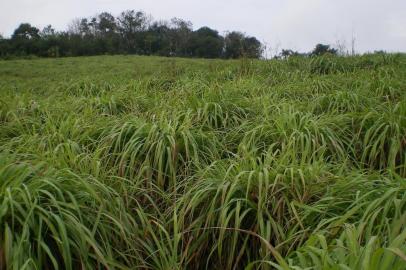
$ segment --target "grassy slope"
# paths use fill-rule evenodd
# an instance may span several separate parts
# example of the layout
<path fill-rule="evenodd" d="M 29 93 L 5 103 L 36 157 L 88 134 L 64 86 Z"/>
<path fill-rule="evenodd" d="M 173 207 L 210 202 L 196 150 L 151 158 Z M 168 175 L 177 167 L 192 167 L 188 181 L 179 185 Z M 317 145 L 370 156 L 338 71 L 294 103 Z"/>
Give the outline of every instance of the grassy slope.
<path fill-rule="evenodd" d="M 114 268 L 189 269 L 305 269 L 405 269 L 406 237 L 406 55 L 371 55 L 351 58 L 290 59 L 283 61 L 237 61 L 174 59 L 153 57 L 115 56 L 7 61 L 0 62 L 0 269 L 80 269 Z"/>

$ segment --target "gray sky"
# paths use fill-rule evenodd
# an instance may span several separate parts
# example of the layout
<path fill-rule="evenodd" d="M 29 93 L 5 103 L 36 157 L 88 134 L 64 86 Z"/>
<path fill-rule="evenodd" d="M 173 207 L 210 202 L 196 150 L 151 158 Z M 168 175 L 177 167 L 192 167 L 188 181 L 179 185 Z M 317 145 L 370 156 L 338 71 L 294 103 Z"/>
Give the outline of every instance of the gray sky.
<path fill-rule="evenodd" d="M 20 22 L 28 22 L 42 29 L 46 24 L 51 24 L 58 30 L 64 30 L 73 19 L 79 17 L 88 17 L 103 11 L 108 11 L 115 15 L 124 10 L 129 9 L 141 10 L 151 15 L 156 19 L 168 19 L 176 17 L 192 21 L 195 29 L 206 25 L 222 32 L 229 30 L 238 30 L 255 36 L 274 50 L 284 48 L 290 48 L 301 51 L 308 51 L 318 42 L 336 45 L 337 40 L 344 42 L 350 47 L 352 34 L 356 39 L 355 47 L 358 52 L 371 51 L 381 49 L 389 51 L 401 51 L 406 52 L 406 0 L 206 0 L 202 1 L 190 0 L 88 0 L 0 0 L 0 33 L 6 36 L 10 35 Z"/>

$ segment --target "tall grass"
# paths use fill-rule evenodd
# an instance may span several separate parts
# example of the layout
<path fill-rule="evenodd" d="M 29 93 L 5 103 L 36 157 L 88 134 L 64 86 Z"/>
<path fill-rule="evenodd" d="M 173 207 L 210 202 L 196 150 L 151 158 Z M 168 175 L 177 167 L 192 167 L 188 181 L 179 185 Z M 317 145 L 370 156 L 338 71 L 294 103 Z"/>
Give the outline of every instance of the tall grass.
<path fill-rule="evenodd" d="M 285 60 L 249 61 L 194 60 L 123 56 L 26 61 L 5 61 L 0 68 L 0 269 L 406 269 L 406 94 L 406 59 L 404 55 L 374 54 L 354 57 L 289 58 Z M 16 69 L 21 76 L 12 76 L 13 72 L 2 72 Z M 110 70 L 99 68 L 100 64 L 112 66 Z"/>

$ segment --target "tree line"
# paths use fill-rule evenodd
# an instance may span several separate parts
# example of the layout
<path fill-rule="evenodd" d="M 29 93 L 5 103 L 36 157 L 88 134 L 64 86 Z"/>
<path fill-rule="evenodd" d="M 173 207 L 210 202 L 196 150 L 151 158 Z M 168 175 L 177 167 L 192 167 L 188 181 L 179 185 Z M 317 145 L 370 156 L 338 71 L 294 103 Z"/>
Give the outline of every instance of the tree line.
<path fill-rule="evenodd" d="M 41 30 L 28 23 L 21 23 L 15 30 L 9 39 L 0 36 L 0 57 L 37 55 L 43 57 L 78 56 L 109 54 L 131 54 L 207 58 L 238 58 L 242 57 L 253 58 L 260 58 L 263 50 L 261 42 L 256 38 L 237 31 L 228 32 L 223 36 L 216 30 L 205 26 L 193 31 L 193 23 L 175 17 L 169 21 L 153 20 L 152 17 L 141 11 L 125 10 L 116 17 L 106 11 L 92 17 L 75 19 L 65 31 L 56 31 L 50 24 Z"/>

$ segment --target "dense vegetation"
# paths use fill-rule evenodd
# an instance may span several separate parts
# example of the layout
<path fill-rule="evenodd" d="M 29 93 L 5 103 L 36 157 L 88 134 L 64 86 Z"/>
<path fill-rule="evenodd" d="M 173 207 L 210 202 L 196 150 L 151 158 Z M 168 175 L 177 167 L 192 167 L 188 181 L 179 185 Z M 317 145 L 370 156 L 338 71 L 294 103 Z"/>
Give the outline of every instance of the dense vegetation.
<path fill-rule="evenodd" d="M 201 58 L 237 58 L 241 57 L 258 58 L 262 55 L 262 44 L 254 37 L 247 36 L 240 32 L 235 31 L 227 33 L 224 37 L 215 30 L 208 27 L 202 27 L 194 31 L 191 22 L 180 19 L 174 17 L 170 22 L 162 21 L 155 21 L 149 16 L 142 12 L 137 12 L 128 9 L 116 17 L 106 11 L 93 17 L 76 19 L 72 22 L 67 31 L 56 32 L 50 25 L 41 30 L 28 23 L 20 24 L 9 39 L 0 38 L 0 57 L 6 58 L 28 56 L 56 57 L 61 56 L 76 56 L 110 54 L 127 54 L 173 56 Z"/>
<path fill-rule="evenodd" d="M 316 58 L 290 57 L 284 60 L 205 60 L 131 56 L 117 56 L 1 61 L 0 67 L 0 269 L 335 269 L 406 269 L 406 55 L 376 54 L 346 58 L 327 55 Z"/>

